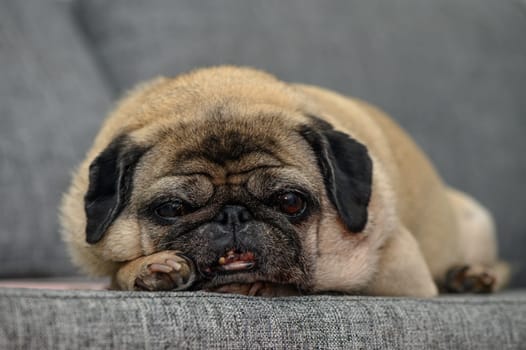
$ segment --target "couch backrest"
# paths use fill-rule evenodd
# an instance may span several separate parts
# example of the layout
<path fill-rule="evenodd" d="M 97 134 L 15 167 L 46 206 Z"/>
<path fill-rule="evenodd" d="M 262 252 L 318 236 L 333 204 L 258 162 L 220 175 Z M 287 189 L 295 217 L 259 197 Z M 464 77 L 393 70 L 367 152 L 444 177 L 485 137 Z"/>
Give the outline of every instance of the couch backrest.
<path fill-rule="evenodd" d="M 110 103 L 110 94 L 72 17 L 70 4 L 66 2 L 32 0 L 28 1 L 2 0 L 0 6 L 0 194 L 1 201 L 0 220 L 0 277 L 42 276 L 73 273 L 72 268 L 58 234 L 57 208 L 61 195 L 70 179 L 70 173 L 83 157 Z"/>
<path fill-rule="evenodd" d="M 526 139 L 522 135 L 526 130 L 526 7 L 525 2 L 465 0 L 422 1 L 414 0 L 390 1 L 306 0 L 249 2 L 241 0 L 195 1 L 82 0 L 75 2 L 72 18 L 63 4 L 46 7 L 39 5 L 17 5 L 19 16 L 58 17 L 55 22 L 70 26 L 76 21 L 80 31 L 65 33 L 46 18 L 44 23 L 22 25 L 25 35 L 36 37 L 38 42 L 28 42 L 25 50 L 35 50 L 45 58 L 27 62 L 28 68 L 14 62 L 14 72 L 6 73 L 12 82 L 23 83 L 38 93 L 17 101 L 17 92 L 7 93 L 10 119 L 6 129 L 2 124 L 2 192 L 12 204 L 2 217 L 2 250 L 10 249 L 4 234 L 14 233 L 26 237 L 17 241 L 16 251 L 29 252 L 35 249 L 34 237 L 52 237 L 48 249 L 53 250 L 56 235 L 55 208 L 60 190 L 66 188 L 66 174 L 86 149 L 107 106 L 107 85 L 116 97 L 139 81 L 159 75 L 173 76 L 196 67 L 221 64 L 248 65 L 267 70 L 285 80 L 316 84 L 365 99 L 383 108 L 403 125 L 431 157 L 448 183 L 472 194 L 492 210 L 496 217 L 503 256 L 520 268 L 525 263 L 526 225 L 522 217 L 526 206 L 526 160 L 522 153 L 526 146 Z M 47 64 L 58 66 L 48 80 L 38 77 Z M 526 286 L 526 272 L 523 268 L 515 282 Z M 29 209 L 38 220 L 28 219 L 25 213 Z M 41 256 L 63 256 L 54 251 Z M 25 51 L 19 57 L 30 61 Z M 10 272 L 0 267 L 0 274 Z"/>

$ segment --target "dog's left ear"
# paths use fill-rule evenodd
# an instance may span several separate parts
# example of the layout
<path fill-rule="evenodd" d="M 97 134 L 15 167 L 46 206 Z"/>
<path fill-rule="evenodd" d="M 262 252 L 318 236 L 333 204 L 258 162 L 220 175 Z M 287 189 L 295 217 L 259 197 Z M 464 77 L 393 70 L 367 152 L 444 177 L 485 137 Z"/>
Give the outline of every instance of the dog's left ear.
<path fill-rule="evenodd" d="M 367 210 L 372 190 L 372 161 L 365 146 L 344 133 L 334 130 L 330 124 L 313 116 L 314 126 L 302 126 L 300 133 L 305 138 L 312 148 L 317 158 L 329 199 L 335 207 L 348 230 L 355 233 L 363 231 L 367 222 L 368 216 Z"/>
<path fill-rule="evenodd" d="M 132 144 L 127 136 L 123 135 L 116 138 L 97 157 L 91 164 L 89 170 L 89 186 L 86 194 L 84 198 L 85 210 L 87 220 L 86 225 L 86 241 L 91 244 L 97 243 L 103 236 L 105 232 L 125 207 L 131 194 L 133 179 L 133 175 L 135 167 L 141 156 L 145 153 L 146 149 Z"/>

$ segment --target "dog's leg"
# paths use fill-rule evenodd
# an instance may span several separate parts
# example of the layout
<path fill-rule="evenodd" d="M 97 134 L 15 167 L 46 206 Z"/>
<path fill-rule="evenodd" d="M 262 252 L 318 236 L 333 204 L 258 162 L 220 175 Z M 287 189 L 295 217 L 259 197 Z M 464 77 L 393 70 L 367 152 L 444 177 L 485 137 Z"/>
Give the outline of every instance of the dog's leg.
<path fill-rule="evenodd" d="M 376 274 L 373 279 L 361 293 L 369 295 L 403 296 L 430 297 L 438 295 L 438 290 L 433 280 L 428 267 L 422 255 L 417 242 L 407 229 L 403 228 L 396 232 L 389 238 L 381 249 L 379 263 Z"/>
<path fill-rule="evenodd" d="M 510 275 L 510 269 L 508 264 L 498 260 L 495 227 L 491 214 L 480 204 L 468 195 L 456 190 L 450 189 L 448 195 L 456 215 L 459 228 L 459 243 L 462 255 L 462 261 L 451 267 L 441 279 L 437 280 L 443 291 L 457 293 L 463 292 L 468 293 L 479 293 L 492 292 L 503 288 L 508 282 Z"/>
<path fill-rule="evenodd" d="M 178 254 L 178 251 L 161 251 L 148 256 L 144 256 L 128 262 L 120 267 L 113 279 L 112 287 L 121 290 L 144 290 L 148 291 L 183 290 L 189 288 L 195 280 L 196 275 L 194 266 L 192 262 Z"/>

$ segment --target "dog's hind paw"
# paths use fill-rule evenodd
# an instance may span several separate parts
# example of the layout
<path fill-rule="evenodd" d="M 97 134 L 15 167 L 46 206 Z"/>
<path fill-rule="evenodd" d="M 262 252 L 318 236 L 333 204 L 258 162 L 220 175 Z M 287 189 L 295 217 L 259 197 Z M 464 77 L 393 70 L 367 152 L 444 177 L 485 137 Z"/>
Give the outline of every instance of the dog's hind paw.
<path fill-rule="evenodd" d="M 490 293 L 494 291 L 495 287 L 496 278 L 489 270 L 479 266 L 472 266 L 467 265 L 450 268 L 446 274 L 446 277 L 444 285 L 444 291 L 448 293 Z"/>

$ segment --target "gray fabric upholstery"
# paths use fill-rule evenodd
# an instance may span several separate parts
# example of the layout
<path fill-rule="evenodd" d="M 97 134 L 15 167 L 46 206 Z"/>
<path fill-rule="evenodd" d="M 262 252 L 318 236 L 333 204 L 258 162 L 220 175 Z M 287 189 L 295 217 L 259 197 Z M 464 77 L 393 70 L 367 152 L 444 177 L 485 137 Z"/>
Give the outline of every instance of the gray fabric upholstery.
<path fill-rule="evenodd" d="M 0 289 L 0 349 L 161 349 L 165 348 L 184 349 L 238 349 L 257 348 L 280 349 L 499 349 L 523 349 L 526 342 L 526 292 L 485 296 L 444 297 L 426 300 L 395 298 L 320 296 L 271 299 L 200 293 L 141 293 L 72 291 L 68 292 L 9 289 Z"/>
<path fill-rule="evenodd" d="M 32 1 L 0 0 L 0 196 L 1 200 L 0 221 L 0 277 L 51 275 L 65 274 L 73 271 L 58 234 L 57 209 L 61 194 L 65 190 L 70 178 L 70 173 L 83 157 L 109 105 L 109 93 L 70 15 L 70 4 L 63 1 Z"/>
<path fill-rule="evenodd" d="M 296 0 L 284 2 L 277 0 L 254 2 L 239 0 L 221 0 L 212 2 L 156 0 L 147 2 L 139 0 L 81 0 L 76 13 L 117 94 L 137 82 L 160 74 L 172 76 L 195 67 L 228 63 L 263 68 L 286 80 L 317 84 L 363 98 L 382 107 L 406 127 L 429 154 L 449 183 L 474 195 L 496 215 L 503 255 L 519 270 L 515 284 L 526 285 L 526 273 L 524 253 L 526 246 L 526 223 L 523 218 L 526 205 L 526 159 L 523 154 L 526 144 L 526 93 L 526 7 L 523 2 L 508 0 L 503 1 L 455 0 L 433 1 L 408 0 L 398 1 Z"/>

